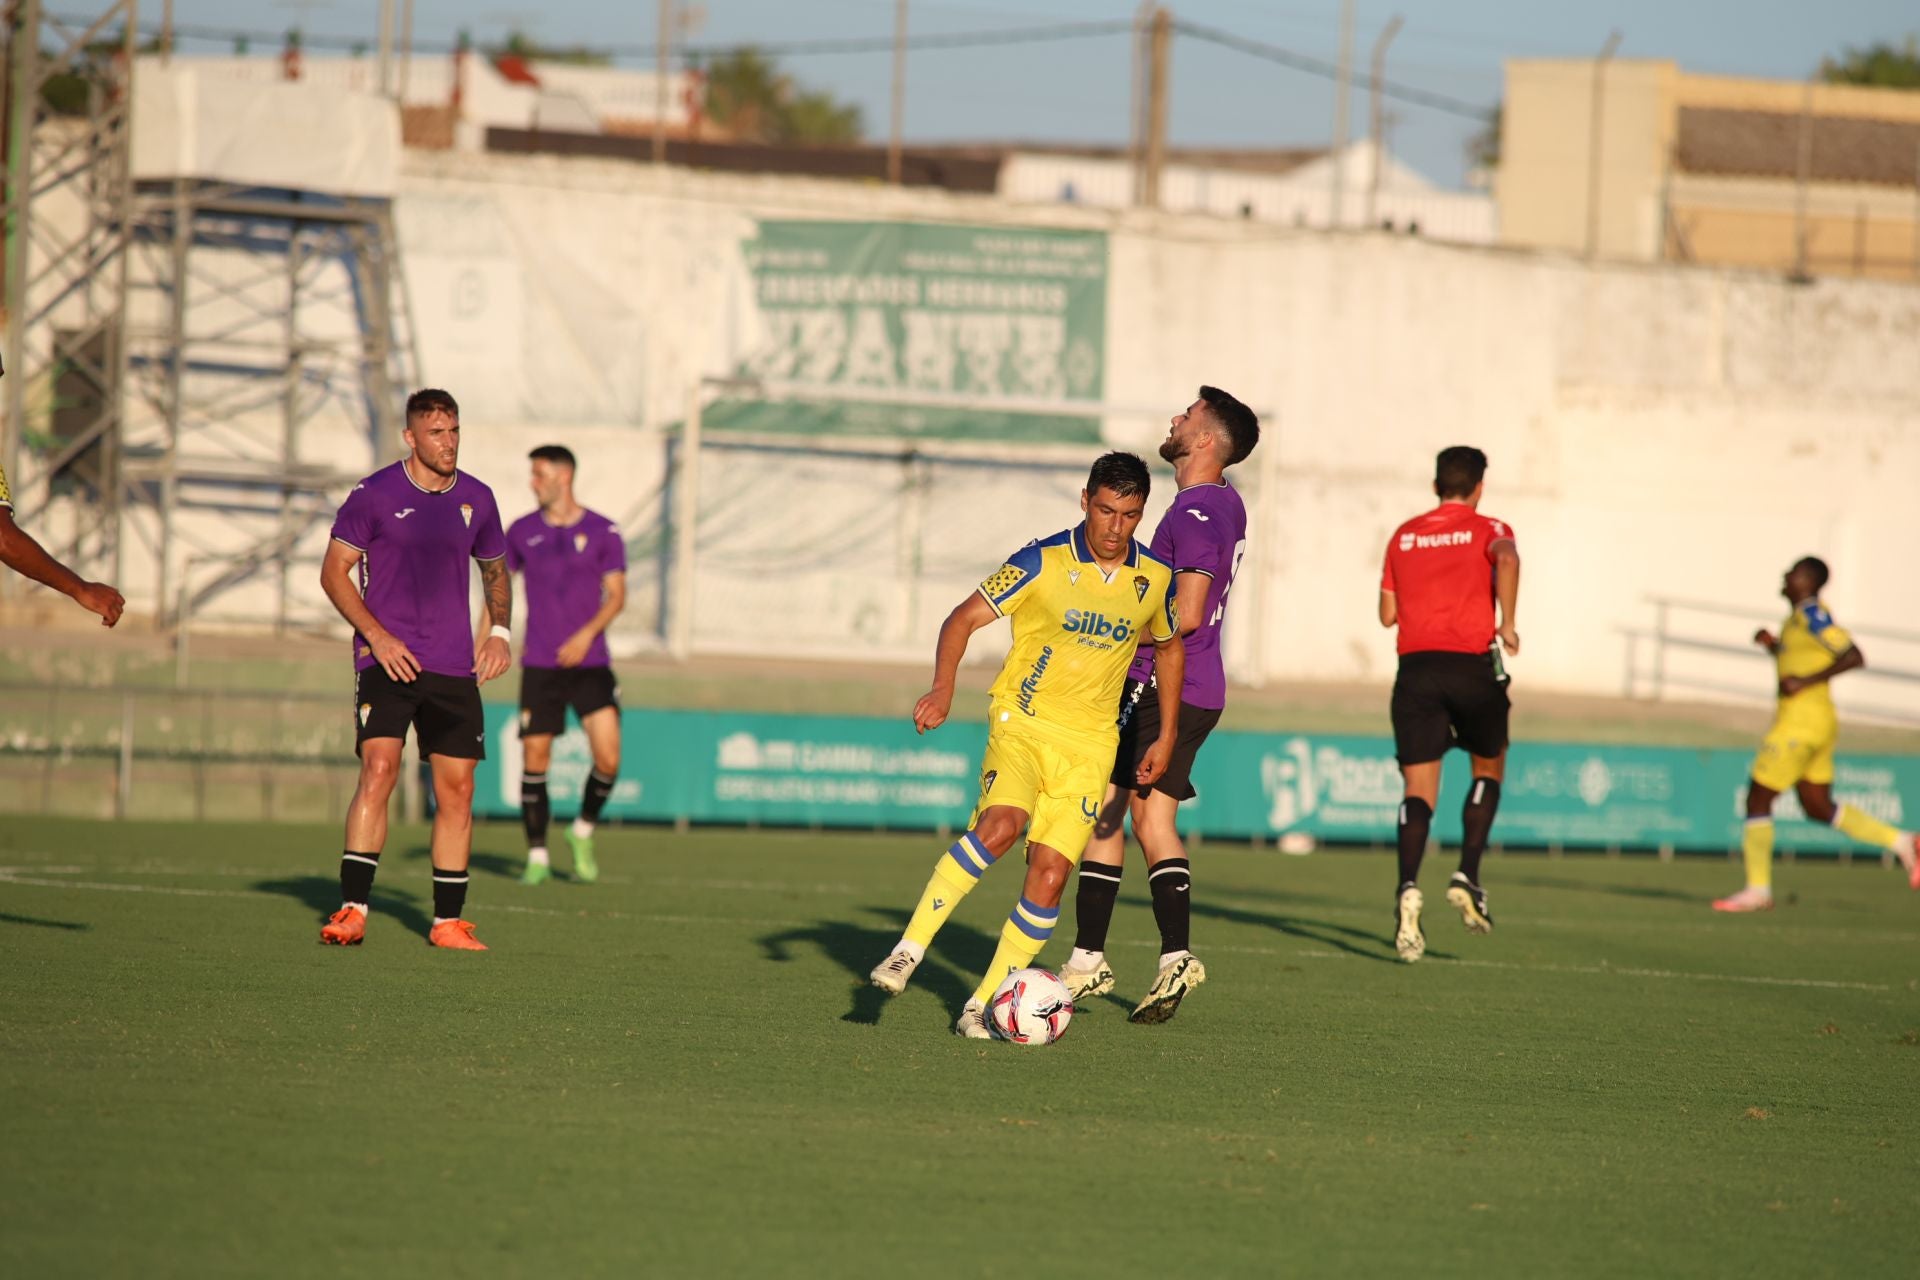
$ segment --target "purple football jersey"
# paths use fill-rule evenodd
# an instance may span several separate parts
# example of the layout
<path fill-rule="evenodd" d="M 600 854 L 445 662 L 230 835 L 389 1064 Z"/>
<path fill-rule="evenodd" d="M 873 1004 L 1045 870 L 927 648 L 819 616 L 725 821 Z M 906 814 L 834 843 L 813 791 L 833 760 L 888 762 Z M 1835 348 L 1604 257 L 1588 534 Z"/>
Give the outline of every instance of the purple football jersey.
<path fill-rule="evenodd" d="M 380 470 L 358 484 L 337 513 L 331 537 L 361 552 L 360 583 L 366 605 L 378 623 L 406 645 L 424 671 L 467 678 L 474 674 L 474 625 L 470 608 L 471 560 L 497 560 L 507 553 L 494 495 L 486 484 L 458 471 L 451 487 L 436 492 L 418 485 L 400 462 Z M 353 645 L 357 671 L 377 665 L 366 639 L 356 634 Z"/>
<path fill-rule="evenodd" d="M 1206 710 L 1225 708 L 1226 690 L 1221 641 L 1227 598 L 1246 548 L 1246 512 L 1240 495 L 1228 484 L 1197 484 L 1181 490 L 1157 527 L 1150 545 L 1154 553 L 1174 566 L 1176 576 L 1188 572 L 1205 573 L 1211 581 L 1198 627 L 1185 637 L 1185 673 L 1181 701 Z M 1128 676 L 1133 680 L 1146 681 L 1152 667 L 1152 645 L 1142 645 Z M 1190 620 L 1181 618 L 1183 629 Z"/>
<path fill-rule="evenodd" d="M 549 525 L 538 510 L 517 520 L 506 534 L 510 569 L 524 573 L 528 615 L 522 665 L 535 668 L 558 668 L 558 649 L 597 613 L 603 601 L 603 579 L 607 573 L 626 572 L 626 545 L 614 521 L 585 508 L 579 519 L 569 526 Z M 612 664 L 604 632 L 595 638 L 580 666 L 603 667 Z"/>

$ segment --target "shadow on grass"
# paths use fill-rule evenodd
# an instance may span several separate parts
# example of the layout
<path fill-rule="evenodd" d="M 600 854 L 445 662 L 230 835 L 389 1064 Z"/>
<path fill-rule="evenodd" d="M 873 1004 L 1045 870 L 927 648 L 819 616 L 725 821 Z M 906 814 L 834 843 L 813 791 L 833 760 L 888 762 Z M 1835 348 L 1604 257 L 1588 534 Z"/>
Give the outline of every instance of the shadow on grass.
<path fill-rule="evenodd" d="M 337 878 L 311 875 L 258 882 L 251 887 L 259 891 L 290 897 L 310 908 L 323 920 L 340 907 L 340 887 Z M 374 916 L 390 916 L 424 939 L 430 931 L 432 918 L 420 908 L 418 895 L 406 890 L 388 890 L 376 886 L 368 903 Z"/>
<path fill-rule="evenodd" d="M 877 1024 L 890 996 L 869 984 L 871 969 L 891 952 L 911 914 L 900 909 L 868 907 L 861 909 L 887 923 L 872 926 L 841 920 L 826 920 L 764 936 L 758 940 L 769 962 L 790 963 L 795 945 L 815 946 L 859 982 L 843 1021 L 869 1025 Z M 990 961 L 999 940 L 969 926 L 948 922 L 912 980 L 932 992 L 956 1015 L 974 990 L 975 980 L 967 974 L 981 972 Z"/>
<path fill-rule="evenodd" d="M 469 856 L 469 872 L 518 882 L 526 864 L 524 856 L 516 857 L 492 852 L 474 851 Z M 431 847 L 423 844 L 409 847 L 398 856 L 409 862 L 430 861 Z M 552 879 L 556 881 L 571 881 L 575 878 L 570 870 L 563 870 L 557 865 L 552 868 Z"/>
<path fill-rule="evenodd" d="M 1518 887 L 1534 888 L 1583 893 L 1599 893 L 1645 900 L 1663 900 L 1694 904 L 1703 900 L 1701 894 L 1661 888 L 1627 885 L 1602 885 L 1548 876 L 1533 876 L 1503 878 L 1502 883 Z"/>
<path fill-rule="evenodd" d="M 19 915 L 0 911 L 0 924 L 20 925 L 72 931 L 86 931 L 91 929 L 91 925 L 86 923 L 55 920 Z"/>
<path fill-rule="evenodd" d="M 1195 901 L 1190 906 L 1194 915 L 1230 923 L 1268 928 L 1287 935 L 1318 943 L 1358 957 L 1397 965 L 1401 963 L 1394 950 L 1392 932 L 1382 935 L 1331 922 Z M 1440 958 L 1452 958 L 1430 946 L 1427 953 Z M 1389 916 L 1388 908 L 1382 906 L 1381 916 Z"/>

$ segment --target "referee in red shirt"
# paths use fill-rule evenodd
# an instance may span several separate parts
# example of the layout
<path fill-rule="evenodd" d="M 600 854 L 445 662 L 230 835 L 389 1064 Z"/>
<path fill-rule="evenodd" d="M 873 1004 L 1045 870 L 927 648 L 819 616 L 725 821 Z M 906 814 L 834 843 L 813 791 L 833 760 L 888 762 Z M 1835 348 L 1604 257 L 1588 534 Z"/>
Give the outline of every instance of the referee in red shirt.
<path fill-rule="evenodd" d="M 1509 697 L 1500 649 L 1517 656 L 1521 642 L 1515 627 L 1520 562 L 1512 526 L 1479 513 L 1488 458 L 1477 448 L 1455 445 L 1438 453 L 1434 488 L 1440 505 L 1400 525 L 1387 545 L 1379 604 L 1381 625 L 1398 628 L 1399 667 L 1390 705 L 1397 757 L 1404 777 L 1404 799 L 1399 811 L 1395 947 L 1402 961 L 1417 962 L 1425 948 L 1417 877 L 1437 799 L 1444 754 L 1456 743 L 1471 756 L 1473 781 L 1464 804 L 1460 867 L 1449 883 L 1447 897 L 1471 933 L 1490 933 L 1493 925 L 1477 874 L 1497 809 L 1508 743 Z"/>

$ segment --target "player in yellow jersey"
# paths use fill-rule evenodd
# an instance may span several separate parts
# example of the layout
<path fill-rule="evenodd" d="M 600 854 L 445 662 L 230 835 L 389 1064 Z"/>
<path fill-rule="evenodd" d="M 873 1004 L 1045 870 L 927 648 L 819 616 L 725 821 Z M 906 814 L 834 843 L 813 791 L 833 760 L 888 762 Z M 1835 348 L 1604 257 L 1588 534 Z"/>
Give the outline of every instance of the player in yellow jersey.
<path fill-rule="evenodd" d="M 1831 792 L 1838 721 L 1828 684 L 1835 676 L 1865 667 L 1864 655 L 1818 600 L 1829 578 L 1828 566 L 1816 557 L 1805 557 L 1786 571 L 1782 592 L 1793 608 L 1777 637 L 1763 628 L 1753 640 L 1776 657 L 1779 701 L 1774 722 L 1763 741 L 1752 770 L 1743 839 L 1746 885 L 1740 892 L 1712 902 L 1716 912 L 1752 912 L 1772 909 L 1771 868 L 1774 838 L 1772 807 L 1777 794 L 1794 787 L 1807 818 L 1830 825 L 1855 840 L 1893 852 L 1908 872 L 1910 886 L 1920 891 L 1920 848 L 1914 835 L 1901 831 L 1857 809 L 1834 803 Z"/>
<path fill-rule="evenodd" d="M 1027 833 L 1027 872 L 1021 896 L 1005 925 L 994 958 L 954 1026 L 957 1035 L 987 1039 L 986 1002 L 1007 973 L 1029 966 L 1053 932 L 1065 883 L 1086 846 L 1116 756 L 1119 692 L 1142 635 L 1154 644 L 1161 730 L 1137 766 L 1138 783 L 1149 786 L 1164 772 L 1176 741 L 1184 655 L 1174 600 L 1172 567 L 1133 538 L 1151 485 L 1147 464 L 1133 454 L 1115 452 L 1095 461 L 1081 497 L 1084 523 L 1021 548 L 948 616 L 937 642 L 933 685 L 912 710 L 916 729 L 924 733 L 948 719 L 957 671 L 972 633 L 1004 616 L 1013 624 L 1013 644 L 990 691 L 990 729 L 982 766 L 980 797 L 967 831 L 940 857 L 898 946 L 871 972 L 872 984 L 893 995 L 902 991 L 936 933 L 989 867 Z"/>
<path fill-rule="evenodd" d="M 0 468 L 0 563 L 24 576 L 60 591 L 88 610 L 100 616 L 103 626 L 113 627 L 120 618 L 126 604 L 120 593 L 107 584 L 84 580 L 52 556 L 28 533 L 15 523 L 12 497 L 4 470 Z"/>

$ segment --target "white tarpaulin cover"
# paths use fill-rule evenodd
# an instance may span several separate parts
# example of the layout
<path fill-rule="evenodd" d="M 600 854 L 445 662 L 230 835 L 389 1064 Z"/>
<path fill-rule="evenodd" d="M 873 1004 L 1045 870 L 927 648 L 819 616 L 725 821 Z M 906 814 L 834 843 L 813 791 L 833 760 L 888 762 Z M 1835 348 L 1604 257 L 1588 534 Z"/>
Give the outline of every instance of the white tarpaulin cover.
<path fill-rule="evenodd" d="M 374 94 L 300 82 L 261 82 L 206 75 L 184 67 L 163 67 L 155 59 L 139 59 L 133 86 L 133 172 L 136 180 L 192 178 L 356 197 L 390 198 L 396 193 L 401 141 L 400 119 L 393 103 Z"/>

